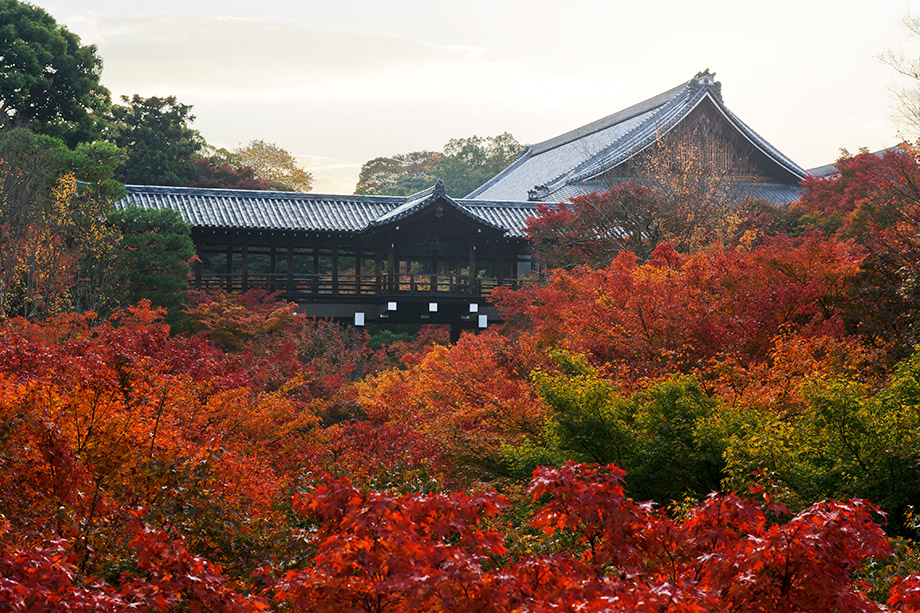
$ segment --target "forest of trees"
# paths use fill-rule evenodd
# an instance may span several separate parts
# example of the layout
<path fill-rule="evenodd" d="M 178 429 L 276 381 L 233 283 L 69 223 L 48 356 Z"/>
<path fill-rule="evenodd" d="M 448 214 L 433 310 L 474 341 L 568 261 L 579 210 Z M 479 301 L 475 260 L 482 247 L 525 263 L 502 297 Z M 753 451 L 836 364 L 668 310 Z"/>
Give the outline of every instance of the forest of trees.
<path fill-rule="evenodd" d="M 205 159 L 187 107 L 172 98 L 133 98 L 111 108 L 94 52 L 37 8 L 12 0 L 0 0 L 0 64 L 20 81 L 0 80 L 0 440 L 0 609 L 18 611 L 680 611 L 920 611 L 920 273 L 920 152 L 907 145 L 881 154 L 843 155 L 836 176 L 805 178 L 799 201 L 785 208 L 749 202 L 732 210 L 733 222 L 702 234 L 698 208 L 674 208 L 665 190 L 627 184 L 542 211 L 526 227 L 535 252 L 550 268 L 524 289 L 494 292 L 507 322 L 449 344 L 446 331 L 435 326 L 388 337 L 298 313 L 295 305 L 258 291 L 237 295 L 188 291 L 188 264 L 195 254 L 187 225 L 173 213 L 113 210 L 132 159 L 161 159 L 146 117 L 169 115 L 183 153 L 164 165 L 184 181 L 211 171 L 227 180 L 309 184 L 308 176 L 268 174 L 251 156 L 285 157 L 262 141 Z M 597 230 L 641 210 L 662 235 L 611 236 Z M 61 70 L 34 69 L 73 52 L 74 99 L 57 100 Z M 449 143 L 441 162 L 470 145 L 486 151 L 498 142 Z M 25 31 L 44 37 L 17 61 Z"/>

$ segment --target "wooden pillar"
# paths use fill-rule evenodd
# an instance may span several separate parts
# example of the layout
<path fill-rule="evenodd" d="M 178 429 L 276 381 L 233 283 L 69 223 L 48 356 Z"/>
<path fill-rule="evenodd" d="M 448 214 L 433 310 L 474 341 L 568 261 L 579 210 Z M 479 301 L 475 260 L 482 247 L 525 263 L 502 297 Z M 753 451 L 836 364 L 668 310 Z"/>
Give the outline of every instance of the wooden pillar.
<path fill-rule="evenodd" d="M 233 269 L 233 246 L 228 246 L 226 250 L 226 275 L 225 288 L 228 293 L 233 291 L 232 279 Z"/>
<path fill-rule="evenodd" d="M 334 244 L 332 248 L 332 294 L 338 294 L 339 288 L 339 269 L 338 250 L 338 246 Z"/>
<path fill-rule="evenodd" d="M 316 294 L 319 290 L 319 241 L 317 240 L 313 246 L 313 266 L 311 288 L 312 293 Z"/>
<path fill-rule="evenodd" d="M 478 280 L 477 278 L 478 274 L 476 256 L 476 246 L 474 237 L 470 237 L 469 261 L 470 283 L 470 294 L 475 295 L 479 294 L 477 285 Z"/>
<path fill-rule="evenodd" d="M 502 246 L 500 242 L 497 247 L 498 247 L 497 264 L 497 283 L 499 286 L 503 285 L 504 275 L 504 260 Z"/>
<path fill-rule="evenodd" d="M 375 253 L 375 284 L 376 292 L 379 293 L 381 292 L 383 284 L 382 278 L 383 272 L 382 259 L 382 255 L 378 249 Z"/>
<path fill-rule="evenodd" d="M 295 292 L 294 281 L 294 272 L 293 268 L 294 258 L 294 238 L 289 236 L 287 248 L 287 291 L 289 296 L 293 296 Z"/>
<path fill-rule="evenodd" d="M 397 292 L 396 279 L 396 275 L 397 275 L 395 243 L 391 241 L 388 253 L 388 292 Z"/>
<path fill-rule="evenodd" d="M 269 292 L 274 292 L 276 289 L 276 275 L 277 253 L 275 244 L 273 243 L 270 249 L 270 266 L 268 288 Z"/>
<path fill-rule="evenodd" d="M 455 268 L 454 272 L 452 276 L 451 285 L 450 289 L 451 293 L 457 293 L 461 284 L 462 258 L 459 252 L 455 259 Z"/>
<path fill-rule="evenodd" d="M 430 278 L 430 292 L 437 292 L 438 274 L 438 260 L 436 252 L 433 252 L 431 261 L 432 271 Z"/>
<path fill-rule="evenodd" d="M 355 293 L 360 295 L 361 291 L 362 256 L 359 245 L 355 242 L 354 246 L 355 258 L 354 256 L 355 268 Z"/>
<path fill-rule="evenodd" d="M 244 242 L 242 247 L 241 264 L 241 291 L 245 293 L 248 289 L 248 237 Z"/>

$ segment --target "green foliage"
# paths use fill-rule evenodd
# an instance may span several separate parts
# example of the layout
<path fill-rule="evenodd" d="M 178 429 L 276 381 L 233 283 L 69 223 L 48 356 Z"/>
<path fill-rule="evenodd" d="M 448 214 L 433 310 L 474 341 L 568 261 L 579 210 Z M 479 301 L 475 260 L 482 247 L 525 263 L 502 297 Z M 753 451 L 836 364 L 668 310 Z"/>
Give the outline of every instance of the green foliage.
<path fill-rule="evenodd" d="M 514 161 L 521 146 L 510 133 L 506 132 L 493 137 L 484 137 L 453 138 L 445 145 L 443 153 L 435 167 L 436 176 L 443 179 L 449 195 L 453 197 L 463 197 L 487 181 Z"/>
<path fill-rule="evenodd" d="M 640 500 L 651 499 L 661 502 L 675 501 L 690 495 L 700 499 L 720 488 L 724 465 L 723 454 L 726 448 L 725 429 L 717 401 L 709 397 L 700 387 L 696 379 L 691 377 L 676 377 L 658 384 L 630 398 L 634 408 L 633 427 L 638 433 L 637 453 L 632 463 L 632 473 L 629 480 L 634 495 Z"/>
<path fill-rule="evenodd" d="M 797 415 L 762 415 L 762 427 L 739 437 L 726 453 L 731 485 L 743 484 L 751 471 L 760 470 L 773 481 L 781 494 L 792 506 L 803 507 L 817 499 L 855 496 L 872 500 L 889 514 L 889 528 L 896 533 L 916 536 L 916 529 L 911 520 L 913 510 L 920 502 L 920 350 L 900 364 L 886 387 L 872 395 L 861 384 L 842 378 L 819 379 L 806 386 L 807 406 Z"/>
<path fill-rule="evenodd" d="M 505 456 L 514 473 L 522 477 L 538 465 L 559 465 L 567 461 L 589 461 L 599 463 L 614 463 L 628 470 L 627 482 L 637 499 L 652 499 L 664 504 L 680 500 L 689 495 L 697 499 L 719 489 L 730 432 L 741 425 L 735 416 L 706 394 L 693 377 L 674 377 L 628 397 L 620 394 L 612 383 L 602 377 L 582 357 L 558 352 L 552 355 L 561 373 L 538 372 L 533 378 L 537 391 L 552 409 L 539 436 L 530 438 L 521 445 L 504 447 Z"/>
<path fill-rule="evenodd" d="M 430 151 L 418 151 L 404 154 L 398 154 L 388 157 L 379 157 L 364 163 L 360 172 L 355 194 L 406 196 L 425 189 L 438 178 L 434 175 L 434 166 L 441 154 Z"/>
<path fill-rule="evenodd" d="M 122 266 L 127 275 L 129 302 L 134 303 L 142 299 L 148 299 L 155 305 L 165 307 L 169 313 L 168 321 L 175 323 L 181 310 L 190 272 L 189 262 L 196 252 L 190 236 L 191 226 L 183 221 L 179 212 L 165 209 L 149 210 L 136 207 L 129 207 L 111 212 L 108 221 L 122 233 Z"/>
<path fill-rule="evenodd" d="M 125 158 L 125 151 L 111 143 L 103 141 L 98 141 L 90 143 L 80 143 L 67 158 L 68 166 L 78 179 L 84 183 L 100 196 L 113 201 L 120 199 L 125 193 L 123 185 L 114 178 L 116 170 Z"/>
<path fill-rule="evenodd" d="M 178 102 L 175 96 L 144 98 L 136 94 L 131 98 L 122 95 L 123 104 L 113 106 L 112 113 L 114 124 L 111 129 L 111 141 L 127 151 L 127 156 L 118 169 L 117 176 L 121 181 L 131 184 L 183 186 L 193 180 L 196 175 L 194 156 L 205 144 L 198 132 L 188 126 L 196 119 L 191 113 L 192 106 Z"/>
<path fill-rule="evenodd" d="M 445 146 L 442 153 L 421 151 L 376 158 L 365 163 L 362 167 L 355 193 L 364 194 L 406 196 L 428 187 L 439 178 L 443 178 L 448 195 L 462 198 L 513 162 L 521 146 L 508 132 L 496 136 L 483 138 L 478 136 L 451 139 Z"/>
<path fill-rule="evenodd" d="M 80 38 L 59 24 L 41 8 L 15 0 L 0 0 L 0 117 L 0 126 L 10 121 L 29 126 L 44 134 L 61 138 L 70 146 L 94 140 L 101 134 L 101 115 L 110 105 L 110 93 L 99 82 L 102 64 L 94 46 L 80 45 Z"/>
<path fill-rule="evenodd" d="M 116 248 L 119 238 L 104 222 L 111 200 L 123 195 L 123 188 L 111 177 L 121 151 L 109 143 L 83 143 L 71 151 L 60 140 L 18 128 L 0 131 L 0 274 L 0 311 L 8 315 L 17 314 L 35 318 L 68 309 L 87 309 L 102 310 L 114 306 L 117 300 Z"/>

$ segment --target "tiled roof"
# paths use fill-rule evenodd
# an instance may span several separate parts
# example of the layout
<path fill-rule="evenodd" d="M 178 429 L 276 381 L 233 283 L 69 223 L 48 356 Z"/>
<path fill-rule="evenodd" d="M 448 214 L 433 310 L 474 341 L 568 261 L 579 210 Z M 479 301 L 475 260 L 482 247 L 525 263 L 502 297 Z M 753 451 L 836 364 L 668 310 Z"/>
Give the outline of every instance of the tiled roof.
<path fill-rule="evenodd" d="M 361 232 L 374 226 L 403 218 L 439 199 L 482 223 L 505 231 L 507 236 L 520 238 L 527 218 L 535 215 L 536 203 L 475 201 L 449 198 L 436 186 L 408 197 L 354 195 L 350 196 L 261 191 L 126 185 L 126 197 L 115 205 L 119 207 L 134 206 L 150 209 L 168 208 L 178 211 L 186 222 L 201 228 L 308 231 Z"/>
<path fill-rule="evenodd" d="M 439 179 L 432 187 L 407 197 L 406 201 L 376 219 L 369 222 L 368 226 L 381 226 L 410 216 L 439 200 L 466 216 L 502 232 L 509 229 L 493 223 L 487 219 L 475 214 L 451 198 L 447 197 L 443 180 Z"/>
<path fill-rule="evenodd" d="M 764 200 L 775 205 L 784 205 L 798 200 L 800 191 L 796 186 L 778 183 L 740 182 L 734 184 L 736 198 L 740 197 Z M 583 182 L 565 184 L 559 189 L 552 193 L 552 198 L 544 201 L 551 202 L 566 202 L 573 198 L 595 192 L 604 192 L 611 188 L 609 182 L 585 181 Z M 631 181 L 626 178 L 620 182 Z"/>
<path fill-rule="evenodd" d="M 704 100 L 708 99 L 749 143 L 775 162 L 788 176 L 792 185 L 805 176 L 805 171 L 764 140 L 723 105 L 721 94 L 721 86 L 708 71 L 703 71 L 686 83 L 620 112 L 539 144 L 526 147 L 514 163 L 470 194 L 466 198 L 494 200 L 521 200 L 525 198 L 542 201 L 559 202 L 567 199 L 569 193 L 581 191 L 572 188 L 572 184 L 589 180 L 615 167 L 655 143 L 657 139 L 673 128 Z"/>

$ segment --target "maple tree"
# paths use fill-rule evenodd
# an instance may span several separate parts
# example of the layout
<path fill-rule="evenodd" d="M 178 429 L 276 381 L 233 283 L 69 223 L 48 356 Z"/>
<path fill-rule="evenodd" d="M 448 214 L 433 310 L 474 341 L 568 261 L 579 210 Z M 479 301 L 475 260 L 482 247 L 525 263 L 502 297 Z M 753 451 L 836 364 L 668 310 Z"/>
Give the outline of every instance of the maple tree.
<path fill-rule="evenodd" d="M 637 498 L 654 500 L 665 505 L 691 498 L 699 500 L 720 488 L 725 464 L 723 458 L 733 434 L 742 430 L 737 416 L 701 390 L 698 382 L 691 377 L 678 377 L 664 381 L 628 396 L 621 395 L 611 382 L 603 378 L 583 360 L 558 352 L 555 357 L 562 373 L 538 371 L 534 377 L 536 388 L 549 406 L 541 432 L 528 436 L 520 444 L 506 443 L 502 453 L 519 474 L 529 474 L 537 466 L 558 466 L 567 461 L 587 461 L 597 463 L 615 463 L 629 472 L 628 485 Z"/>
<path fill-rule="evenodd" d="M 559 469 L 536 469 L 526 493 L 536 507 L 530 522 L 533 536 L 550 549 L 512 557 L 496 529 L 508 500 L 492 495 L 394 495 L 359 490 L 345 480 L 330 481 L 297 502 L 298 511 L 318 522 L 315 553 L 309 567 L 288 572 L 273 586 L 274 600 L 300 609 L 370 611 L 456 610 L 499 611 L 515 610 L 678 611 L 882 611 L 852 576 L 865 559 L 890 553 L 886 537 L 875 522 L 875 508 L 863 501 L 818 503 L 783 523 L 776 521 L 787 512 L 765 492 L 761 503 L 732 494 L 713 495 L 677 521 L 629 498 L 622 487 L 624 472 L 616 467 L 568 463 Z M 896 584 L 888 602 L 897 609 L 912 602 L 918 579 L 911 576 Z"/>
<path fill-rule="evenodd" d="M 501 335 L 485 333 L 480 335 L 464 335 L 454 347 L 435 345 L 421 355 L 404 358 L 408 365 L 407 369 L 383 371 L 358 383 L 358 402 L 370 419 L 380 423 L 411 421 L 417 431 L 443 449 L 452 462 L 467 466 L 474 471 L 485 470 L 499 462 L 499 448 L 525 433 L 538 431 L 545 407 L 530 387 L 524 375 L 531 367 L 518 347 L 508 344 Z"/>
<path fill-rule="evenodd" d="M 857 242 L 867 253 L 854 295 L 852 325 L 882 345 L 895 343 L 894 357 L 901 357 L 910 350 L 917 338 L 918 297 L 920 293 L 919 275 L 920 247 L 917 238 L 920 227 L 920 168 L 915 150 L 907 144 L 877 155 L 866 152 L 853 156 L 846 154 L 836 162 L 837 173 L 825 177 L 809 176 L 803 182 L 802 197 L 793 207 L 800 215 L 800 227 L 820 229 L 826 233 Z"/>
<path fill-rule="evenodd" d="M 607 191 L 573 198 L 570 203 L 560 203 L 552 208 L 542 203 L 538 205 L 537 215 L 526 220 L 525 230 L 542 262 L 550 268 L 571 268 L 578 265 L 605 267 L 620 251 L 630 251 L 646 258 L 655 244 L 657 219 L 654 212 L 660 207 L 660 199 L 649 187 L 628 183 L 613 186 Z"/>
<path fill-rule="evenodd" d="M 555 270 L 548 284 L 513 292 L 500 288 L 494 294 L 497 302 L 519 326 L 530 329 L 544 346 L 555 346 L 588 356 L 595 365 L 627 384 L 645 377 L 710 368 L 710 361 L 736 360 L 743 367 L 765 360 L 778 334 L 795 331 L 806 336 L 841 336 L 847 283 L 859 270 L 860 255 L 848 244 L 812 235 L 796 239 L 777 237 L 747 248 L 722 248 L 679 256 L 669 244 L 658 245 L 649 263 L 638 264 L 634 255 L 622 251 L 605 269 Z"/>
<path fill-rule="evenodd" d="M 872 392 L 854 379 L 841 376 L 816 376 L 802 383 L 804 402 L 798 403 L 793 414 L 763 412 L 756 415 L 754 426 L 737 433 L 737 444 L 728 446 L 726 455 L 729 481 L 733 486 L 744 483 L 755 469 L 767 474 L 790 505 L 801 506 L 818 499 L 856 496 L 874 500 L 888 515 L 888 525 L 891 532 L 916 537 L 916 527 L 913 521 L 913 503 L 917 499 L 916 448 L 915 426 L 920 418 L 917 387 L 920 353 L 901 362 L 884 386 Z"/>

